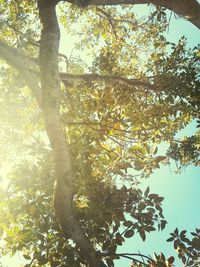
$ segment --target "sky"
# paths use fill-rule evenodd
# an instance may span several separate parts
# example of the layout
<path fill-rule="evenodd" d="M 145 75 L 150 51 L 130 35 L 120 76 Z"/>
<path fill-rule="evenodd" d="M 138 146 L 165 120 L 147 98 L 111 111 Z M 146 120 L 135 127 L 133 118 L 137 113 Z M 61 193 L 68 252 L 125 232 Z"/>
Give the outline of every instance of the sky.
<path fill-rule="evenodd" d="M 192 232 L 196 227 L 200 227 L 200 214 L 199 210 L 200 196 L 200 168 L 190 166 L 184 170 L 181 174 L 175 174 L 173 167 L 170 170 L 169 167 L 163 167 L 157 171 L 149 178 L 142 181 L 142 187 L 145 188 L 149 186 L 152 192 L 157 193 L 165 198 L 163 206 L 165 217 L 168 223 L 164 231 L 160 232 L 154 232 L 148 235 L 146 241 L 144 242 L 138 237 L 136 236 L 126 241 L 125 245 L 118 250 L 118 252 L 123 252 L 136 253 L 139 251 L 144 254 L 152 254 L 154 251 L 158 253 L 162 251 L 167 255 L 176 255 L 172 245 L 165 241 L 169 237 L 169 233 L 173 231 L 177 226 L 180 230 L 185 229 Z M 176 17 L 172 15 L 167 37 L 171 42 L 177 42 L 180 37 L 184 35 L 188 38 L 188 46 L 192 47 L 198 44 L 200 40 L 200 31 L 188 21 Z M 6 257 L 4 261 L 4 267 L 19 267 L 22 262 L 22 258 L 20 255 L 16 255 L 13 259 Z M 61 48 L 61 52 L 65 53 L 67 50 L 71 50 L 73 46 L 73 42 L 69 44 L 64 35 L 65 34 L 62 30 Z M 128 267 L 130 262 L 131 261 L 122 259 L 115 262 L 115 267 Z M 182 132 L 181 135 L 191 135 L 195 128 L 195 124 L 193 123 Z M 144 5 L 138 5 L 135 9 L 139 15 L 143 14 L 147 11 Z M 176 267 L 182 267 L 179 263 Z"/>
<path fill-rule="evenodd" d="M 195 167 L 191 166 L 186 168 L 181 174 L 175 174 L 173 167 L 170 168 L 165 166 L 158 170 L 149 178 L 142 181 L 142 188 L 150 187 L 151 191 L 156 193 L 164 197 L 164 205 L 163 203 L 164 216 L 168 223 L 164 231 L 158 232 L 153 232 L 147 235 L 147 238 L 144 243 L 138 236 L 136 236 L 126 241 L 125 245 L 118 251 L 121 252 L 137 253 L 139 251 L 143 254 L 147 255 L 148 254 L 152 255 L 154 251 L 158 254 L 162 251 L 167 256 L 176 256 L 177 254 L 172 245 L 174 244 L 166 242 L 166 240 L 176 227 L 182 230 L 188 230 L 188 233 L 200 227 L 200 167 Z M 172 15 L 171 21 L 167 35 L 167 39 L 172 42 L 177 42 L 183 34 L 188 39 L 187 46 L 192 47 L 200 43 L 200 31 L 189 22 L 176 16 Z M 188 127 L 181 132 L 180 135 L 191 135 L 195 130 L 195 123 L 191 123 Z M 125 259 L 115 263 L 115 267 L 123 267 L 128 266 L 129 260 Z M 141 6 L 137 6 L 135 11 L 139 14 L 144 11 Z M 176 267 L 183 267 L 178 261 Z"/>
<path fill-rule="evenodd" d="M 176 256 L 177 254 L 173 247 L 173 244 L 166 241 L 170 233 L 174 231 L 176 227 L 180 230 L 188 230 L 188 232 L 194 231 L 196 227 L 200 228 L 200 210 L 199 206 L 200 202 L 200 167 L 188 167 L 180 174 L 175 174 L 173 167 L 170 168 L 166 166 L 160 169 L 147 179 L 141 181 L 142 185 L 141 187 L 145 189 L 148 185 L 152 193 L 156 193 L 164 197 L 163 207 L 165 219 L 166 219 L 168 223 L 164 231 L 156 232 L 158 231 L 148 234 L 144 243 L 137 235 L 131 239 L 127 240 L 124 246 L 118 251 L 121 252 L 137 253 L 139 251 L 143 254 L 152 256 L 154 252 L 158 254 L 162 252 L 167 256 Z M 128 266 L 128 260 L 123 260 L 116 263 L 115 267 Z M 192 132 L 193 130 L 190 125 L 187 130 Z M 177 263 L 176 267 L 181 267 L 180 263 Z"/>

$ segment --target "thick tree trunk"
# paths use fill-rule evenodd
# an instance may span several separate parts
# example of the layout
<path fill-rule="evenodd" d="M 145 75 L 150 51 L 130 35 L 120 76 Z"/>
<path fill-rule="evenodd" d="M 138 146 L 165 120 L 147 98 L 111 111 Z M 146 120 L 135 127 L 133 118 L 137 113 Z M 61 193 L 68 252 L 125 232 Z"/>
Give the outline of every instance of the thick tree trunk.
<path fill-rule="evenodd" d="M 58 68 L 58 53 L 60 34 L 56 14 L 54 1 L 50 0 L 38 0 L 39 13 L 42 27 L 40 46 L 40 64 L 41 76 L 42 98 L 42 106 L 47 133 L 51 143 L 55 158 L 56 174 L 56 186 L 54 200 L 56 215 L 64 235 L 66 236 L 70 236 L 79 247 L 82 255 L 89 264 L 90 267 L 98 267 L 103 266 L 103 262 L 96 257 L 96 252 L 91 243 L 79 225 L 73 214 L 72 199 L 72 189 L 73 175 L 68 148 L 65 139 L 61 124 L 61 120 L 59 108 L 60 96 L 59 98 L 60 90 L 60 80 Z"/>

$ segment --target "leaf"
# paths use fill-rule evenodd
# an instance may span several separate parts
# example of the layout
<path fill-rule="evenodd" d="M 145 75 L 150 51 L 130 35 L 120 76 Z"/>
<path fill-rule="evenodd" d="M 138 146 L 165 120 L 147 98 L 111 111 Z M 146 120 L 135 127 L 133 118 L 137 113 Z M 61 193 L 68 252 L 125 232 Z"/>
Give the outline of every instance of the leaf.
<path fill-rule="evenodd" d="M 151 194 L 148 196 L 150 199 L 154 199 L 158 197 L 158 195 L 156 194 Z"/>
<path fill-rule="evenodd" d="M 116 241 L 118 241 L 116 242 L 118 245 L 122 245 L 122 242 L 124 242 L 125 240 L 120 233 L 118 233 L 116 234 Z M 118 243 L 117 242 L 118 242 Z"/>
<path fill-rule="evenodd" d="M 187 231 L 186 230 L 182 230 L 184 231 L 181 231 L 180 236 L 182 239 L 183 235 L 184 237 Z"/>
<path fill-rule="evenodd" d="M 172 242 L 175 238 L 176 237 L 171 237 L 166 240 L 168 242 Z"/>
<path fill-rule="evenodd" d="M 150 190 L 149 186 L 148 186 L 144 193 L 144 196 L 147 197 L 148 195 Z"/>
<path fill-rule="evenodd" d="M 122 241 L 119 239 L 115 239 L 115 243 L 120 246 L 122 245 Z"/>
<path fill-rule="evenodd" d="M 156 158 L 159 162 L 165 160 L 166 158 L 166 156 L 157 156 Z"/>
<path fill-rule="evenodd" d="M 165 230 L 164 229 L 167 223 L 167 221 L 163 220 L 161 222 L 161 230 Z"/>
<path fill-rule="evenodd" d="M 126 221 L 122 224 L 126 227 L 131 227 L 133 224 L 133 222 L 131 221 Z"/>
<path fill-rule="evenodd" d="M 168 263 L 171 264 L 175 261 L 175 258 L 172 256 L 168 258 Z"/>
<path fill-rule="evenodd" d="M 174 242 L 174 249 L 176 250 L 178 247 L 179 242 L 180 241 L 176 240 Z"/>
<path fill-rule="evenodd" d="M 179 233 L 179 232 L 177 227 L 174 232 L 177 237 Z"/>
<path fill-rule="evenodd" d="M 158 150 L 158 148 L 157 146 L 153 152 L 154 155 L 157 154 Z"/>
<path fill-rule="evenodd" d="M 186 263 L 186 257 L 184 256 L 183 255 L 181 259 L 184 264 Z"/>
<path fill-rule="evenodd" d="M 113 227 L 113 233 L 115 233 L 119 228 L 119 227 L 116 223 Z"/>
<path fill-rule="evenodd" d="M 134 169 L 138 171 L 142 170 L 144 167 L 143 161 L 137 160 L 134 162 Z"/>
<path fill-rule="evenodd" d="M 149 232 L 157 230 L 152 226 L 147 226 L 146 228 L 145 226 L 145 230 Z"/>
<path fill-rule="evenodd" d="M 124 169 L 125 170 L 129 168 L 132 168 L 132 165 L 128 162 L 120 162 L 116 165 L 121 169 Z"/>
<path fill-rule="evenodd" d="M 125 232 L 124 236 L 127 238 L 131 238 L 134 234 L 134 230 L 129 230 Z"/>
<path fill-rule="evenodd" d="M 139 230 L 140 237 L 141 237 L 144 242 L 146 238 L 145 231 L 142 229 Z"/>
<path fill-rule="evenodd" d="M 23 254 L 23 256 L 26 260 L 30 260 L 31 258 L 29 255 L 25 254 Z"/>
<path fill-rule="evenodd" d="M 140 213 L 144 210 L 146 206 L 144 202 L 142 201 L 141 201 L 138 206 L 138 212 Z"/>

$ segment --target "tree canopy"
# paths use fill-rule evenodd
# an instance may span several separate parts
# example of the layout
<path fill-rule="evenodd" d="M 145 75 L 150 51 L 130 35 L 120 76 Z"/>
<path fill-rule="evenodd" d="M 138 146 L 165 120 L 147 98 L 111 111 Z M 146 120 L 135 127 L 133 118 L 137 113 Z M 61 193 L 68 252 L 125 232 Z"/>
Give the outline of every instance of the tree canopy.
<path fill-rule="evenodd" d="M 143 192 L 140 187 L 141 178 L 147 178 L 158 168 L 175 162 L 178 171 L 189 165 L 200 166 L 200 160 L 200 96 L 200 54 L 199 46 L 188 48 L 186 38 L 182 37 L 176 44 L 167 40 L 166 33 L 170 20 L 168 9 L 189 20 L 188 22 L 200 27 L 200 4 L 196 1 L 167 1 L 159 0 L 145 1 L 107 0 L 75 1 L 42 0 L 34 1 L 0 0 L 0 78 L 1 87 L 0 91 L 1 157 L 2 171 L 6 173 L 6 184 L 0 189 L 0 234 L 4 243 L 0 251 L 2 255 L 14 255 L 19 251 L 27 261 L 26 267 L 48 266 L 55 267 L 114 267 L 114 261 L 123 257 L 130 259 L 131 267 L 172 267 L 175 263 L 175 258 L 163 254 L 150 256 L 133 251 L 125 253 L 118 253 L 117 248 L 130 238 L 137 234 L 144 240 L 149 232 L 165 229 L 166 224 L 162 207 L 163 197 L 147 188 Z M 198 266 L 200 255 L 200 229 L 195 229 L 190 240 L 185 230 L 181 231 L 175 229 L 168 239 L 177 251 L 178 256 L 185 266 Z M 60 24 L 75 41 L 74 48 L 68 56 L 59 53 L 60 37 Z M 134 4 L 152 4 L 148 16 L 138 18 L 135 13 Z M 196 132 L 192 135 L 178 139 L 177 134 L 193 121 L 196 121 Z M 162 143 L 167 144 L 167 149 L 162 149 Z"/>

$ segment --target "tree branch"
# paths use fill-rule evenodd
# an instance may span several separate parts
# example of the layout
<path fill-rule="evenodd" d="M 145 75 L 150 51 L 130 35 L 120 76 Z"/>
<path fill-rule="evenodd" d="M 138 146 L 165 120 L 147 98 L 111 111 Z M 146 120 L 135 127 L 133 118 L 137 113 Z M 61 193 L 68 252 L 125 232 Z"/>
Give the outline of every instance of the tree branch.
<path fill-rule="evenodd" d="M 155 91 L 158 89 L 157 86 L 148 82 L 140 80 L 141 79 L 130 79 L 119 76 L 111 75 L 104 75 L 88 73 L 89 74 L 78 74 L 62 73 L 61 71 L 60 76 L 62 81 L 64 82 L 91 81 L 95 80 L 98 81 L 103 81 L 107 82 L 112 81 L 118 82 L 120 84 L 125 85 L 133 89 L 133 87 L 146 87 Z"/>
<path fill-rule="evenodd" d="M 153 259 L 149 256 L 139 253 L 116 253 L 112 255 L 108 253 L 104 253 L 100 254 L 104 257 L 111 256 L 118 256 L 120 257 L 129 259 L 133 261 L 133 262 L 137 262 L 143 264 L 143 266 L 149 266 L 149 263 L 153 262 Z M 145 259 L 149 262 L 147 263 L 146 263 L 143 261 L 137 259 L 136 257 L 140 257 Z"/>
<path fill-rule="evenodd" d="M 29 65 L 37 64 L 34 59 L 28 57 L 20 52 L 15 47 L 10 47 L 4 42 L 0 40 L 0 57 L 15 68 L 19 72 L 30 87 L 41 108 L 42 100 L 42 92 L 40 87 L 37 81 L 40 74 L 40 72 L 32 69 Z M 60 77 L 63 83 L 71 83 L 85 81 L 87 82 L 90 81 L 118 82 L 120 84 L 128 86 L 132 91 L 134 87 L 145 87 L 154 91 L 158 91 L 158 87 L 154 84 L 144 81 L 140 79 L 129 79 L 121 76 L 109 75 L 104 75 L 92 73 L 80 74 L 75 74 L 60 72 Z"/>
<path fill-rule="evenodd" d="M 101 6 L 110 5 L 121 5 L 126 4 L 124 5 L 145 4 L 149 4 L 158 5 L 166 8 L 173 11 L 180 16 L 188 20 L 194 25 L 198 28 L 200 29 L 200 5 L 197 0 L 175 0 L 177 1 L 171 0 L 89 0 L 88 2 L 87 0 L 87 5 L 97 5 Z M 63 1 L 68 2 L 73 4 L 77 4 L 77 0 L 65 0 Z"/>
<path fill-rule="evenodd" d="M 38 75 L 30 70 L 29 65 L 32 64 L 32 61 L 28 61 L 30 60 L 20 52 L 16 48 L 8 46 L 4 41 L 0 40 L 0 58 L 4 60 L 10 65 L 14 67 L 21 75 L 25 81 L 26 81 L 33 93 L 37 100 L 40 107 L 41 107 L 41 89 L 38 82 Z"/>

